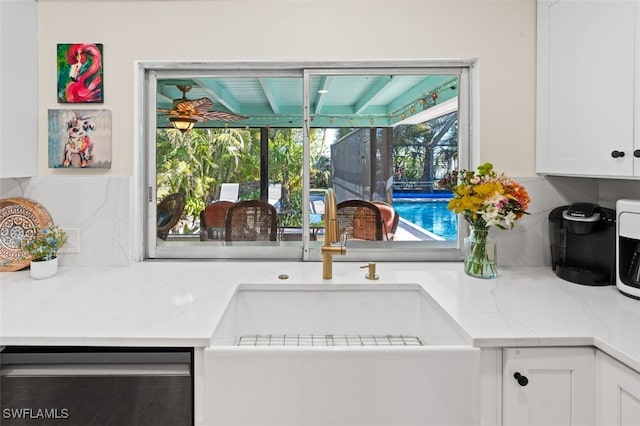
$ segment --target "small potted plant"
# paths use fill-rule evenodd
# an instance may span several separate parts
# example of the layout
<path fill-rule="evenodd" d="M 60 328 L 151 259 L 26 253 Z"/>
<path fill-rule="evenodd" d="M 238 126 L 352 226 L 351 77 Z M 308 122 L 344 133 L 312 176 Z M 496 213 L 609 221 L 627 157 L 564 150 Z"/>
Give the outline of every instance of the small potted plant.
<path fill-rule="evenodd" d="M 58 226 L 51 225 L 41 229 L 37 228 L 33 228 L 28 231 L 21 242 L 21 249 L 26 253 L 26 257 L 31 260 L 30 268 L 32 278 L 37 279 L 43 279 L 51 277 L 57 272 L 58 262 L 57 254 L 59 249 L 63 247 L 67 241 L 67 236 L 65 231 Z"/>

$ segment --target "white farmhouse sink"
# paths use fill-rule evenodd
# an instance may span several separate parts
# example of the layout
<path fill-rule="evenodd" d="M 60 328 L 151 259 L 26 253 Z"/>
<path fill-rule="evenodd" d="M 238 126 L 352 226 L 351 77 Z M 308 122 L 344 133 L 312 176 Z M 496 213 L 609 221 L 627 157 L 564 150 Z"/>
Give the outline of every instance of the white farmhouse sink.
<path fill-rule="evenodd" d="M 469 345 L 469 339 L 448 316 L 426 293 L 420 286 L 411 284 L 387 285 L 338 285 L 317 285 L 239 286 L 212 338 L 212 346 L 234 346 L 240 344 L 247 344 L 252 336 L 276 337 L 287 336 L 291 338 L 298 336 L 406 336 L 417 337 L 425 346 L 448 345 Z M 291 339 L 287 339 L 286 344 L 292 345 Z M 358 347 L 359 341 L 352 344 Z M 263 340 L 257 344 L 266 344 Z"/>
<path fill-rule="evenodd" d="M 212 344 L 205 352 L 205 424 L 210 425 L 346 426 L 405 425 L 479 425 L 479 350 L 470 346 L 470 339 L 420 286 L 411 284 L 381 285 L 279 285 L 270 286 L 258 285 L 241 285 L 230 302 L 212 338 Z"/>

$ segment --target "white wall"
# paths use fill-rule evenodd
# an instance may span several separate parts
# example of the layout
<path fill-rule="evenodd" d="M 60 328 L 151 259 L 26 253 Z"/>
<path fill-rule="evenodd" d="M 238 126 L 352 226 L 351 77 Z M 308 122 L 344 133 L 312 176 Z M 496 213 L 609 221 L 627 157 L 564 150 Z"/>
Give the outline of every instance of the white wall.
<path fill-rule="evenodd" d="M 133 216 L 131 198 L 131 177 L 103 176 L 78 177 L 74 176 L 43 176 L 24 179 L 0 179 L 0 197 L 24 197 L 36 200 L 46 207 L 55 222 L 65 228 L 77 228 L 79 232 L 79 250 L 66 251 L 61 257 L 61 265 L 101 265 L 126 265 L 134 259 L 134 246 L 137 242 L 137 236 L 131 233 Z M 492 227 L 491 234 L 498 242 L 498 261 L 500 266 L 533 266 L 550 264 L 548 229 L 548 213 L 556 207 L 578 201 L 598 203 L 598 179 L 570 178 L 516 177 L 527 189 L 532 199 L 527 216 L 518 222 L 513 230 L 500 230 Z"/>
<path fill-rule="evenodd" d="M 530 215 L 520 221 L 512 231 L 491 231 L 500 243 L 499 259 L 500 265 L 531 265 L 548 264 L 548 212 L 556 206 L 578 201 L 602 202 L 610 208 L 619 197 L 640 198 L 637 182 L 601 181 L 595 179 L 536 177 L 534 170 L 535 114 L 535 0 L 228 0 L 196 1 L 77 1 L 39 0 L 38 6 L 38 113 L 39 177 L 31 179 L 0 179 L 0 197 L 22 196 L 36 199 L 48 208 L 55 221 L 63 226 L 80 229 L 80 253 L 66 253 L 62 263 L 87 265 L 126 264 L 132 257 L 131 219 L 138 213 L 132 211 L 134 65 L 135 60 L 289 60 L 293 61 L 427 59 L 442 58 L 477 59 L 478 122 L 472 132 L 480 132 L 479 162 L 492 161 L 496 167 L 524 184 L 531 196 Z M 113 153 L 111 169 L 47 169 L 47 109 L 69 107 L 56 102 L 56 44 L 77 42 L 102 43 L 104 47 L 105 104 L 87 104 L 86 108 L 111 109 L 113 122 Z"/>
<path fill-rule="evenodd" d="M 575 201 L 598 201 L 598 184 L 593 180 L 539 178 L 534 173 L 535 112 L 535 0 L 314 0 L 252 0 L 101 2 L 43 0 L 38 2 L 38 85 L 39 177 L 25 180 L 0 180 L 0 196 L 24 196 L 35 199 L 49 208 L 55 221 L 63 226 L 80 229 L 80 253 L 63 255 L 64 264 L 125 264 L 132 258 L 131 220 L 136 214 L 131 207 L 133 163 L 134 60 L 289 60 L 293 61 L 427 59 L 477 59 L 476 110 L 479 119 L 472 132 L 480 132 L 479 162 L 492 161 L 497 168 L 525 184 L 532 198 L 531 215 L 519 222 L 513 231 L 493 232 L 500 243 L 499 259 L 500 265 L 533 265 L 548 264 L 547 214 L 553 207 Z M 68 107 L 56 102 L 56 44 L 77 42 L 102 43 L 104 47 L 104 104 L 86 104 L 86 108 L 110 109 L 112 113 L 113 137 L 112 166 L 111 170 L 47 169 L 47 109 Z"/>
<path fill-rule="evenodd" d="M 265 0 L 218 0 L 214 1 L 68 2 L 38 1 L 39 174 L 105 174 L 128 176 L 133 175 L 133 65 L 135 60 L 382 60 L 402 59 L 478 58 L 479 123 L 474 130 L 480 132 L 480 162 L 491 161 L 499 169 L 513 176 L 534 176 L 535 108 L 535 0 Z M 112 168 L 108 170 L 55 170 L 47 168 L 47 109 L 65 107 L 56 101 L 56 44 L 76 42 L 99 43 L 104 44 L 104 104 L 86 107 L 111 109 L 113 132 Z"/>
<path fill-rule="evenodd" d="M 68 230 L 77 230 L 78 239 L 73 241 L 70 233 L 68 244 L 61 250 L 60 265 L 95 266 L 118 266 L 130 264 L 131 258 L 131 246 L 133 238 L 131 234 L 131 177 L 101 176 L 78 177 L 74 176 L 44 176 L 35 178 L 0 179 L 0 197 L 23 197 L 35 200 L 45 207 L 55 223 Z"/>

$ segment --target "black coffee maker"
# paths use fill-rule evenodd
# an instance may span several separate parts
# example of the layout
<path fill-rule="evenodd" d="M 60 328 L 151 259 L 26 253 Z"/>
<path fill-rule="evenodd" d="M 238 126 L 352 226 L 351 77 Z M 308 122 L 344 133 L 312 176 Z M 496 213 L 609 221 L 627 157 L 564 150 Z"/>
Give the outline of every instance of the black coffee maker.
<path fill-rule="evenodd" d="M 568 281 L 581 284 L 599 286 L 615 284 L 616 280 L 615 266 L 616 258 L 616 211 L 590 203 L 575 203 L 568 206 L 557 207 L 549 213 L 549 229 L 551 248 L 552 267 L 557 276 Z"/>

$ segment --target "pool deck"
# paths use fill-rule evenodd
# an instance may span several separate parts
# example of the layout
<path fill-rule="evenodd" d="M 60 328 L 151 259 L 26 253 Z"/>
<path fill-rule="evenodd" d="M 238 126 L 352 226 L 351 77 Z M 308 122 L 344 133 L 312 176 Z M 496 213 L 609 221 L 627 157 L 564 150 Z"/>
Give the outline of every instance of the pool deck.
<path fill-rule="evenodd" d="M 444 241 L 444 239 L 406 220 L 401 217 L 399 222 L 398 227 L 394 236 L 394 241 L 426 241 L 433 240 Z"/>

